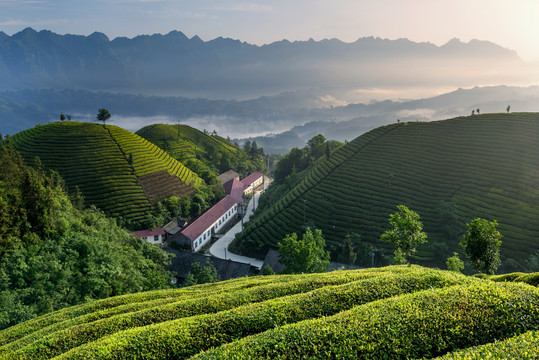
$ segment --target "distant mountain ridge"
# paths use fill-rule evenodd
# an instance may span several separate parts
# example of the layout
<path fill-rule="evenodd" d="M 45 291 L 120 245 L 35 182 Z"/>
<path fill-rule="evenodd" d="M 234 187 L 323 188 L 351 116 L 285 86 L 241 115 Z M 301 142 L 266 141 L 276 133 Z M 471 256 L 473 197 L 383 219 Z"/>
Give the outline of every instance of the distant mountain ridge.
<path fill-rule="evenodd" d="M 197 36 L 190 38 L 176 30 L 167 34 L 141 35 L 131 39 L 122 37 L 111 40 L 104 34 L 96 32 L 88 36 L 76 35 L 60 35 L 47 30 L 38 31 L 28 28 L 11 36 L 0 32 L 0 90 L 55 88 L 66 88 L 164 94 L 220 93 L 224 90 L 235 93 L 249 94 L 255 91 L 270 91 L 274 93 L 291 89 L 330 86 L 369 86 L 377 83 L 409 78 L 415 74 L 441 68 L 453 69 L 456 61 L 467 69 L 462 76 L 474 71 L 481 76 L 481 68 L 486 63 L 493 67 L 503 63 L 523 64 L 515 52 L 489 42 L 473 40 L 467 43 L 454 39 L 441 47 L 428 43 L 416 43 L 406 39 L 391 40 L 369 37 L 348 44 L 336 39 L 298 41 L 292 42 L 285 40 L 261 46 L 221 37 L 205 42 Z M 407 68 L 407 74 L 396 73 L 395 64 L 403 61 L 412 63 Z M 376 67 L 387 71 L 373 71 Z M 440 72 L 436 77 L 445 76 Z"/>

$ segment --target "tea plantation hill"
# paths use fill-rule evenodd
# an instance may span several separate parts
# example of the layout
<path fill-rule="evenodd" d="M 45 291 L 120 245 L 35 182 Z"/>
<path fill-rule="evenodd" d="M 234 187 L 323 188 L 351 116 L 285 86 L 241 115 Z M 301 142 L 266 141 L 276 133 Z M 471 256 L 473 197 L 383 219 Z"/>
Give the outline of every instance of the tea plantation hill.
<path fill-rule="evenodd" d="M 45 168 L 57 170 L 65 180 L 68 187 L 72 189 L 79 187 L 87 204 L 94 204 L 110 216 L 123 218 L 135 222 L 143 220 L 156 202 L 171 196 L 191 196 L 203 182 L 198 176 L 158 147 L 137 135 L 116 126 L 76 122 L 58 122 L 45 125 L 40 125 L 18 133 L 12 137 L 13 146 L 21 153 L 26 163 L 32 164 L 37 155 Z"/>
<path fill-rule="evenodd" d="M 184 288 L 154 291 L 109 298 L 59 310 L 0 331 L 0 359 L 225 359 L 346 358 L 350 359 L 415 358 L 469 359 L 476 358 L 524 358 L 539 351 L 539 289 L 528 284 L 508 282 L 501 283 L 446 271 L 413 266 L 389 267 L 315 274 L 258 276 Z M 529 274 L 530 280 L 536 282 L 539 274 Z"/>
<path fill-rule="evenodd" d="M 388 244 L 379 242 L 380 235 L 389 228 L 388 215 L 397 211 L 396 205 L 403 204 L 420 213 L 429 242 L 418 249 L 417 258 L 419 263 L 445 267 L 445 259 L 455 251 L 460 251 L 458 243 L 468 221 L 477 217 L 499 221 L 498 229 L 503 235 L 501 253 L 503 271 L 518 271 L 539 248 L 539 131 L 539 113 L 514 113 L 510 114 L 486 114 L 425 123 L 398 123 L 374 129 L 332 152 L 328 160 L 325 156 L 301 174 L 300 180 L 287 191 L 267 191 L 271 198 L 261 201 L 258 215 L 246 225 L 245 237 L 235 241 L 234 251 L 263 258 L 269 248 L 276 248 L 279 241 L 292 232 L 303 233 L 304 219 L 308 225 L 322 229 L 334 259 L 338 259 L 342 240 L 348 232 L 361 235 L 361 245 L 356 248 L 358 259 L 364 259 L 363 265 L 370 264 L 371 246 L 377 249 L 375 260 L 377 264 L 384 265 L 382 254 L 392 256 L 394 249 Z"/>
<path fill-rule="evenodd" d="M 184 164 L 188 160 L 198 159 L 215 174 L 218 175 L 230 169 L 234 169 L 244 177 L 257 170 L 257 164 L 253 164 L 244 151 L 233 144 L 228 140 L 221 137 L 215 134 L 210 134 L 186 125 L 178 124 L 174 125 L 164 124 L 152 124 L 137 131 L 136 134 L 155 144 L 166 151 L 173 157 Z M 201 174 L 197 171 L 200 177 Z"/>

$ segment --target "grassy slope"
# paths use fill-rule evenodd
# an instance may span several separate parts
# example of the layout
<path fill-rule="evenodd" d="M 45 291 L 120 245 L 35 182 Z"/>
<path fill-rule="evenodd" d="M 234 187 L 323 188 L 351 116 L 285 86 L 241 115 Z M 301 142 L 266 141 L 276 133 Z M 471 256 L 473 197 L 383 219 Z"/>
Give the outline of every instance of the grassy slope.
<path fill-rule="evenodd" d="M 195 157 L 195 154 L 204 155 L 208 153 L 208 145 L 211 144 L 220 152 L 226 151 L 234 156 L 238 156 L 238 149 L 219 136 L 211 136 L 201 131 L 186 125 L 180 125 L 155 124 L 144 127 L 135 133 L 162 148 L 167 150 L 174 158 L 182 160 Z"/>
<path fill-rule="evenodd" d="M 28 129 L 13 136 L 12 140 L 15 148 L 20 152 L 27 163 L 32 163 L 35 156 L 39 156 L 45 168 L 57 170 L 70 188 L 77 186 L 81 189 L 87 203 L 94 204 L 111 216 L 121 216 L 129 220 L 137 221 L 144 219 L 150 208 L 150 202 L 142 187 L 139 178 L 159 172 L 171 175 L 166 177 L 178 184 L 175 189 L 190 195 L 193 192 L 192 186 L 202 183 L 199 177 L 155 145 L 128 131 L 115 126 L 108 125 L 104 127 L 100 124 L 72 122 L 61 123 L 57 122 Z M 151 182 L 144 190 L 152 192 Z M 172 191 L 169 195 L 181 195 Z M 128 161 L 131 155 L 133 160 L 132 164 Z"/>
<path fill-rule="evenodd" d="M 444 241 L 449 247 L 448 254 L 457 249 L 458 237 L 448 242 L 440 231 L 438 207 L 441 200 L 455 202 L 459 228 L 463 231 L 466 223 L 473 218 L 497 219 L 503 237 L 502 256 L 522 260 L 539 249 L 539 147 L 539 114 L 489 114 L 428 123 L 395 124 L 379 128 L 363 135 L 332 153 L 330 159 L 320 159 L 299 184 L 272 204 L 270 208 L 248 224 L 247 236 L 235 246 L 248 254 L 262 256 L 288 233 L 301 231 L 303 224 L 303 199 L 306 200 L 306 220 L 322 229 L 329 243 L 334 246 L 350 231 L 361 235 L 362 240 L 383 249 L 386 254 L 393 254 L 390 245 L 378 242 L 381 233 L 387 229 L 389 214 L 396 211 L 396 205 L 403 204 L 419 213 L 429 235 L 429 243 Z M 418 251 L 418 259 L 425 263 L 441 263 L 427 244 Z"/>
<path fill-rule="evenodd" d="M 293 358 L 297 356 L 351 358 L 399 358 L 434 357 L 465 348 L 470 354 L 477 350 L 474 346 L 490 344 L 495 341 L 522 342 L 517 336 L 539 328 L 539 290 L 526 284 L 503 284 L 449 272 L 413 266 L 380 268 L 317 274 L 245 278 L 175 290 L 156 291 L 122 296 L 89 303 L 61 310 L 0 331 L 0 359 L 45 359 L 57 356 L 61 359 L 100 358 L 180 359 L 185 358 Z M 526 343 L 534 339 L 534 333 L 527 333 Z"/>

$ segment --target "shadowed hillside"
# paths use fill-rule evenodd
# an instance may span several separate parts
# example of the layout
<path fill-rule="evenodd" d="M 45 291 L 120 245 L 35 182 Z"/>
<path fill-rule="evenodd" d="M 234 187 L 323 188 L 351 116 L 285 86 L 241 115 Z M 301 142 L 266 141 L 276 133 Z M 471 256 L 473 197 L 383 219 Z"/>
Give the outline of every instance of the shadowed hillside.
<path fill-rule="evenodd" d="M 79 186 L 87 204 L 93 204 L 105 211 L 109 215 L 135 222 L 143 220 L 156 202 L 171 196 L 192 196 L 197 186 L 204 183 L 199 177 L 155 145 L 128 131 L 112 125 L 103 126 L 91 123 L 68 122 L 58 123 L 34 127 L 14 135 L 12 139 L 14 147 L 20 152 L 27 163 L 32 164 L 37 155 L 45 168 L 57 170 L 71 190 Z"/>
<path fill-rule="evenodd" d="M 498 220 L 502 235 L 502 264 L 517 269 L 539 249 L 539 179 L 539 114 L 531 113 L 487 114 L 428 123 L 400 123 L 378 128 L 363 135 L 331 153 L 330 159 L 323 157 L 301 175 L 301 180 L 289 191 L 283 191 L 266 200 L 270 205 L 247 225 L 246 235 L 236 243 L 234 249 L 247 254 L 263 257 L 268 248 L 276 248 L 278 242 L 291 232 L 301 232 L 305 224 L 322 229 L 334 258 L 338 257 L 343 239 L 348 232 L 359 234 L 362 240 L 357 244 L 358 258 L 366 258 L 370 265 L 370 253 L 375 249 L 377 264 L 384 264 L 383 255 L 392 255 L 394 249 L 388 244 L 379 242 L 380 235 L 388 228 L 388 214 L 395 212 L 397 205 L 403 204 L 419 213 L 429 236 L 427 245 L 420 247 L 417 258 L 420 263 L 444 266 L 446 258 L 458 249 L 458 242 L 467 222 L 476 217 Z"/>

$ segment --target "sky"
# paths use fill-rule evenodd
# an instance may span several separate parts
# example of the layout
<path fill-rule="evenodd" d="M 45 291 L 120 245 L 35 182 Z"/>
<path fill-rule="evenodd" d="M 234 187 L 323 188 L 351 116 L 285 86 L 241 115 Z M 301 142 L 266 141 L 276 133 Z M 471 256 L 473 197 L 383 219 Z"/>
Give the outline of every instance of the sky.
<path fill-rule="evenodd" d="M 197 35 L 206 41 L 222 36 L 260 45 L 284 39 L 292 41 L 313 39 L 336 38 L 346 42 L 352 42 L 362 37 L 372 36 L 391 39 L 406 38 L 418 42 L 429 42 L 440 46 L 455 37 L 466 42 L 472 39 L 487 40 L 516 51 L 524 61 L 539 62 L 539 20 L 539 1 L 535 0 L 327 0 L 114 0 L 0 0 L 0 30 L 10 35 L 29 27 L 39 30 L 47 29 L 60 34 L 88 35 L 95 31 L 103 32 L 111 39 L 120 36 L 132 37 L 143 34 L 167 33 L 173 30 L 181 31 L 190 37 Z"/>

